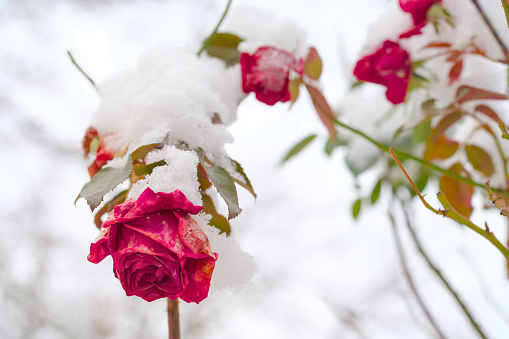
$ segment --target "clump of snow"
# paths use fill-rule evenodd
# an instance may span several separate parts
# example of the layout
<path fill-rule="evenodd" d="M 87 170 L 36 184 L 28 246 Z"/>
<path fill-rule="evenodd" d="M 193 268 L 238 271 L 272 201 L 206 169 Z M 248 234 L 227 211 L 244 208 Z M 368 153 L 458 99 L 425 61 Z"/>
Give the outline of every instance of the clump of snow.
<path fill-rule="evenodd" d="M 224 290 L 229 290 L 235 293 L 239 293 L 243 292 L 257 271 L 258 267 L 253 257 L 241 249 L 237 241 L 233 232 L 227 238 L 226 234 L 220 234 L 218 229 L 208 224 L 208 216 L 203 213 L 193 217 L 201 227 L 207 236 L 210 242 L 212 250 L 218 254 L 218 259 L 215 266 L 211 282 L 210 291 L 211 294 Z"/>
<path fill-rule="evenodd" d="M 241 4 L 233 8 L 231 15 L 225 21 L 223 31 L 237 35 L 244 40 L 239 45 L 240 52 L 254 53 L 259 47 L 266 46 L 271 46 L 291 52 L 298 58 L 307 56 L 306 34 L 296 21 L 289 18 L 279 18 L 272 12 L 268 12 L 257 7 L 245 4 Z"/>
<path fill-rule="evenodd" d="M 169 46 L 163 46 L 151 50 L 141 55 L 136 69 L 122 73 L 99 87 L 101 102 L 90 123 L 102 134 L 110 134 L 115 137 L 104 140 L 111 143 L 110 148 L 119 149 L 129 145 L 129 152 L 142 145 L 154 142 L 160 142 L 168 135 L 170 143 L 184 142 L 192 149 L 200 147 L 208 153 L 218 156 L 224 156 L 224 144 L 234 141 L 223 122 L 229 124 L 235 120 L 237 104 L 243 97 L 240 84 L 240 67 L 227 68 L 222 61 L 205 55 L 198 57 L 192 49 Z M 221 124 L 213 121 L 216 115 L 220 118 Z"/>
<path fill-rule="evenodd" d="M 161 192 L 170 193 L 178 189 L 195 205 L 202 205 L 202 202 L 197 175 L 197 167 L 199 160 L 196 152 L 181 150 L 171 145 L 166 145 L 163 149 L 159 150 L 153 151 L 147 155 L 146 160 L 147 164 L 153 163 L 162 160 L 166 161 L 166 165 L 155 167 L 150 175 L 147 175 L 145 178 L 134 183 L 128 194 L 128 198 L 136 199 L 148 186 L 155 192 Z"/>

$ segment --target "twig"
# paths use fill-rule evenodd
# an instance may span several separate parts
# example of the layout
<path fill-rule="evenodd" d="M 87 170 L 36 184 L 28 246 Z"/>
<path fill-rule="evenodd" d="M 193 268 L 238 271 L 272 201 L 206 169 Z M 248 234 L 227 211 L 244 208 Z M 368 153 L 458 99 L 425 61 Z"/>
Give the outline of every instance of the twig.
<path fill-rule="evenodd" d="M 178 299 L 173 300 L 167 297 L 168 327 L 169 325 L 169 339 L 180 339 L 180 331 L 179 316 L 178 303 Z"/>
<path fill-rule="evenodd" d="M 423 203 L 427 208 L 436 214 L 449 218 L 461 224 L 466 226 L 482 236 L 492 243 L 504 256 L 509 261 L 509 251 L 496 237 L 489 229 L 486 224 L 486 229 L 482 229 L 467 218 L 455 210 L 450 204 L 443 193 L 437 193 L 437 197 L 444 208 L 444 210 L 436 210 L 426 202 L 421 194 L 403 167 L 401 163 L 392 149 L 389 149 L 390 152 L 394 159 L 409 181 Z"/>
<path fill-rule="evenodd" d="M 409 286 L 416 299 L 428 320 L 437 333 L 439 338 L 445 339 L 445 336 L 428 309 L 417 289 L 410 273 L 402 246 L 400 236 L 397 227 L 396 223 L 392 214 L 389 214 L 389 218 L 391 221 L 393 233 L 401 265 Z"/>
<path fill-rule="evenodd" d="M 489 200 L 501 210 L 500 214 L 505 216 L 509 216 L 509 208 L 505 203 L 505 201 L 501 198 L 494 195 L 490 186 L 490 182 L 488 179 L 485 184 L 485 186 L 489 196 Z"/>
<path fill-rule="evenodd" d="M 232 0 L 229 0 L 221 18 L 214 29 L 210 35 L 203 44 L 199 51 L 198 51 L 197 55 L 200 56 L 202 52 L 206 49 L 216 34 L 228 11 Z"/>
<path fill-rule="evenodd" d="M 496 31 L 486 14 L 481 7 L 478 1 L 479 0 L 471 0 L 473 4 L 476 8 L 485 23 L 490 31 L 502 50 L 503 53 L 505 58 L 505 62 L 509 64 L 509 50 L 499 35 Z M 502 0 L 502 4 L 507 17 L 508 14 L 506 10 L 507 6 L 507 0 Z M 505 6 L 504 7 L 504 2 L 506 2 Z"/>
<path fill-rule="evenodd" d="M 393 149 L 393 153 L 399 156 L 411 159 L 428 168 L 436 172 L 441 173 L 450 177 L 456 180 L 466 183 L 470 185 L 479 187 L 484 188 L 484 184 L 476 182 L 469 178 L 460 175 L 454 172 L 444 169 L 429 162 L 423 159 L 417 157 L 407 152 L 401 150 L 397 150 Z M 392 148 L 381 143 L 377 141 L 360 131 L 344 123 L 334 119 L 334 123 L 360 136 L 371 143 L 378 147 L 381 151 L 389 153 Z M 502 189 L 496 188 L 492 188 L 493 191 L 508 194 Z"/>
<path fill-rule="evenodd" d="M 77 63 L 73 57 L 70 51 L 67 51 L 68 54 L 71 60 L 71 61 L 75 66 L 87 79 L 93 86 L 93 87 L 97 89 L 97 88 L 94 81 L 93 81 Z"/>
<path fill-rule="evenodd" d="M 486 339 L 486 335 L 484 334 L 468 309 L 464 303 L 456 292 L 439 270 L 433 263 L 430 258 L 427 254 L 422 246 L 420 241 L 412 225 L 408 211 L 408 207 L 407 207 L 402 199 L 396 194 L 402 208 L 406 222 L 407 227 L 417 248 L 419 252 L 433 272 L 435 273 L 449 291 L 463 311 L 468 318 L 470 322 L 475 329 L 478 333 L 480 337 Z"/>

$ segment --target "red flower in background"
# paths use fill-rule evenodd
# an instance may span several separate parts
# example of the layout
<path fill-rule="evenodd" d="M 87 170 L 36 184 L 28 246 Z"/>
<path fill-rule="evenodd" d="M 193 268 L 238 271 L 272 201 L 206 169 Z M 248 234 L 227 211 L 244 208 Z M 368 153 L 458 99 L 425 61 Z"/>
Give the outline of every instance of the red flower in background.
<path fill-rule="evenodd" d="M 408 88 L 411 71 L 411 62 L 410 57 L 407 51 L 401 48 L 399 44 L 391 41 L 385 41 L 379 49 L 372 54 L 365 56 L 358 61 L 354 69 L 353 74 L 360 80 L 383 85 L 387 87 L 386 95 L 388 100 L 394 104 L 402 103 L 405 99 Z"/>
<path fill-rule="evenodd" d="M 103 233 L 97 241 L 91 244 L 88 260 L 93 263 L 100 263 L 108 254 L 112 256 L 114 274 L 120 281 L 128 296 L 135 295 L 149 301 L 167 297 L 171 299 L 180 298 L 185 301 L 198 303 L 207 297 L 217 254 L 211 251 L 209 242 L 206 236 L 190 215 L 201 211 L 202 207 L 193 205 L 179 189 L 171 193 L 155 193 L 148 187 L 136 201 L 130 200 L 116 206 L 103 226 Z"/>
<path fill-rule="evenodd" d="M 399 0 L 400 7 L 403 11 L 412 15 L 413 20 L 414 24 L 414 28 L 400 35 L 400 38 L 407 38 L 414 35 L 421 34 L 421 29 L 428 23 L 427 17 L 427 13 L 429 9 L 433 4 L 441 2 L 441 0 Z"/>
<path fill-rule="evenodd" d="M 291 69 L 302 76 L 303 68 L 303 59 L 297 61 L 294 55 L 284 50 L 266 46 L 259 48 L 254 54 L 242 53 L 240 57 L 240 61 L 242 73 L 242 85 L 244 93 L 255 92 L 256 98 L 260 101 L 269 105 L 273 105 L 277 102 L 286 102 L 290 100 L 290 93 L 288 88 L 289 80 L 289 73 Z"/>
<path fill-rule="evenodd" d="M 103 137 L 98 135 L 98 133 L 96 129 L 92 127 L 89 127 L 86 132 L 82 142 L 82 146 L 84 150 L 86 158 L 92 152 L 91 145 L 94 140 L 99 143 L 96 146 L 97 148 L 95 152 L 95 160 L 88 168 L 89 175 L 91 179 L 108 161 L 113 160 L 114 153 L 107 150 L 104 145 Z"/>

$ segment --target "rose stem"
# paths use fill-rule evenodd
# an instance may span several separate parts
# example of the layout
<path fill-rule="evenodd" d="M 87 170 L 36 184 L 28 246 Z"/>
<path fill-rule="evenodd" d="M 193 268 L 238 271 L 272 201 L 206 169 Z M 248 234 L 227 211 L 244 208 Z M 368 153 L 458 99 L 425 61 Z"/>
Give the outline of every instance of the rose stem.
<path fill-rule="evenodd" d="M 168 325 L 169 327 L 169 339 L 180 339 L 180 333 L 179 316 L 178 303 L 178 299 L 174 300 L 167 298 Z"/>

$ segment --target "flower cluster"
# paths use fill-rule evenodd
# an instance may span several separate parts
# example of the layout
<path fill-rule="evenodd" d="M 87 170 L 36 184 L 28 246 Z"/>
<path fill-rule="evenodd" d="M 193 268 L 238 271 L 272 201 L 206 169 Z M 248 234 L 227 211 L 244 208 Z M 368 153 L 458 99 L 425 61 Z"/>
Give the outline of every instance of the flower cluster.
<path fill-rule="evenodd" d="M 410 79 L 412 74 L 412 65 L 409 53 L 398 42 L 387 40 L 380 45 L 376 51 L 371 54 L 365 56 L 358 61 L 354 69 L 353 74 L 361 81 L 365 81 L 383 85 L 387 87 L 386 97 L 392 104 L 399 104 L 404 102 L 409 88 Z M 441 0 L 399 0 L 399 4 L 401 9 L 412 16 L 414 27 L 407 31 L 400 34 L 398 38 L 402 39 L 409 38 L 415 35 L 421 34 L 423 27 L 428 24 L 427 14 L 435 3 L 439 3 Z"/>

